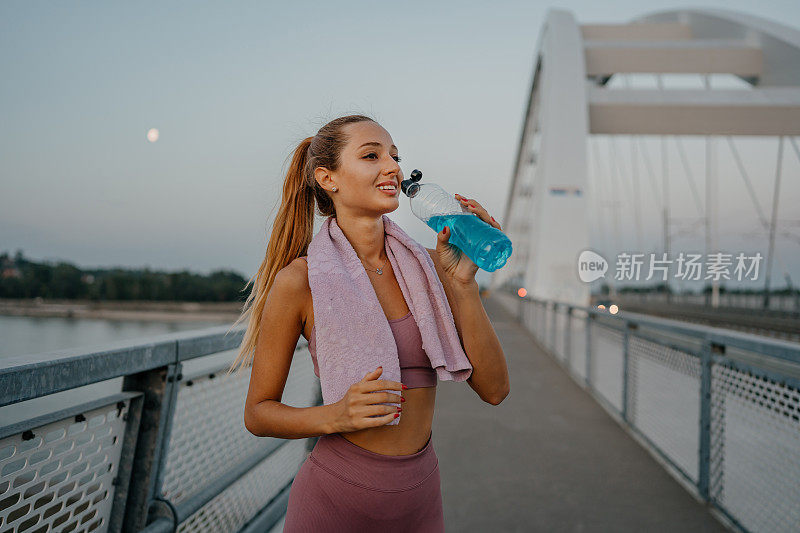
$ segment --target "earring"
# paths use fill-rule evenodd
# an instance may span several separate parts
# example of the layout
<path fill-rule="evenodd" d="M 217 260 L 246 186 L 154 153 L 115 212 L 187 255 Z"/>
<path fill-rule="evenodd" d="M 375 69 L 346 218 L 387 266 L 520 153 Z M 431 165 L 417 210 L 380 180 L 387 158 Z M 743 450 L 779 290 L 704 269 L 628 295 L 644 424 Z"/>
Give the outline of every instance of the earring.
<path fill-rule="evenodd" d="M 332 192 L 337 192 L 338 189 L 335 185 L 332 189 Z"/>

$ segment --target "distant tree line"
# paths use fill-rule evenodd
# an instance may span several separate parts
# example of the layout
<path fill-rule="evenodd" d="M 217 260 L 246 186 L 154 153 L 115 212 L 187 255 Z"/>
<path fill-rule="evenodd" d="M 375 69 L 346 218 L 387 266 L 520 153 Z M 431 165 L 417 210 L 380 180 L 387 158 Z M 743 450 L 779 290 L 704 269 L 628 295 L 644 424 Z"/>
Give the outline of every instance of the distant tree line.
<path fill-rule="evenodd" d="M 205 276 L 185 270 L 173 273 L 146 269 L 90 269 L 84 270 L 65 262 L 36 262 L 25 258 L 20 250 L 12 258 L 7 252 L 0 255 L 0 298 L 27 298 L 109 300 L 203 301 L 216 302 L 245 300 L 248 294 L 243 291 L 248 280 L 236 272 L 225 270 L 217 270 Z"/>

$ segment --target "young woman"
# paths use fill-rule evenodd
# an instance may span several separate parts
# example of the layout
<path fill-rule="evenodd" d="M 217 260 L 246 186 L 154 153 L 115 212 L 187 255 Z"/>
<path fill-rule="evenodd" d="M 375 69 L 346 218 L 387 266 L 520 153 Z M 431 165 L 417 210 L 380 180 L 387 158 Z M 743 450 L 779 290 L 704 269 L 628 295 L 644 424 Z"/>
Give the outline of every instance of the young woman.
<path fill-rule="evenodd" d="M 252 434 L 289 439 L 321 436 L 292 483 L 284 531 L 444 531 L 438 461 L 431 441 L 437 377 L 421 347 L 419 332 L 386 254 L 383 215 L 398 209 L 402 175 L 397 148 L 388 132 L 368 116 L 350 115 L 333 120 L 297 146 L 284 183 L 282 202 L 267 250 L 246 305 L 250 323 L 233 367 L 253 365 L 245 408 L 245 425 Z M 305 255 L 312 240 L 315 202 L 322 217 L 333 217 L 364 266 L 397 343 L 403 383 L 381 379 L 382 368 L 367 372 L 339 402 L 299 409 L 280 403 L 296 344 L 301 334 L 309 341 L 309 348 L 314 356 L 314 313 Z M 434 249 L 428 249 L 451 310 L 461 344 L 473 368 L 467 382 L 483 401 L 497 405 L 508 395 L 510 386 L 504 353 L 479 297 L 475 275 L 478 266 L 449 243 L 449 228 L 444 228 Z M 471 212 L 496 228 L 500 226 L 477 201 L 455 195 Z M 378 188 L 387 182 L 395 186 L 394 193 Z M 403 410 L 398 425 L 386 425 Z M 386 402 L 401 403 L 401 407 L 388 406 Z"/>

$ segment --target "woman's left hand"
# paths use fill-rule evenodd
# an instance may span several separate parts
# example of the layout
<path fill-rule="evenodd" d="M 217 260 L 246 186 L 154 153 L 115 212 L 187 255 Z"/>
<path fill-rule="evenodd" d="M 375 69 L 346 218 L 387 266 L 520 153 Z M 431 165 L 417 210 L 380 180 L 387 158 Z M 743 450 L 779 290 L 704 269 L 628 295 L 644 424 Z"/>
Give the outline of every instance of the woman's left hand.
<path fill-rule="evenodd" d="M 436 249 L 444 272 L 455 282 L 465 285 L 473 283 L 475 275 L 479 267 L 465 254 L 455 246 L 448 243 L 451 233 L 450 228 L 446 226 L 443 231 L 438 233 Z M 499 230 L 501 227 L 475 199 L 467 198 L 455 193 L 455 197 L 468 211 L 473 213 L 485 222 Z"/>

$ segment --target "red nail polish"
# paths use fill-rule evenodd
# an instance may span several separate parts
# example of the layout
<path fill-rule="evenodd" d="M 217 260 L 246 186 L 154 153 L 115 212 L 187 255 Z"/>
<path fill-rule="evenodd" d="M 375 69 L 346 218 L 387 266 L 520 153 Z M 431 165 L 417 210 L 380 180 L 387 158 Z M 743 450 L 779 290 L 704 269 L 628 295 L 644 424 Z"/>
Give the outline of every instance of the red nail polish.
<path fill-rule="evenodd" d="M 400 385 L 402 385 L 402 389 L 405 390 L 409 388 L 403 384 Z"/>
<path fill-rule="evenodd" d="M 397 407 L 398 412 L 402 411 L 402 407 Z"/>
<path fill-rule="evenodd" d="M 405 402 L 406 401 L 404 397 L 401 397 L 401 402 Z"/>
<path fill-rule="evenodd" d="M 399 416 L 400 414 L 399 413 L 395 413 L 394 418 L 400 417 Z"/>
<path fill-rule="evenodd" d="M 496 222 L 497 221 L 493 218 L 495 217 L 491 217 L 492 220 Z"/>

